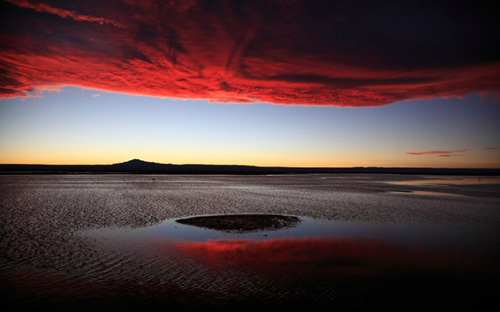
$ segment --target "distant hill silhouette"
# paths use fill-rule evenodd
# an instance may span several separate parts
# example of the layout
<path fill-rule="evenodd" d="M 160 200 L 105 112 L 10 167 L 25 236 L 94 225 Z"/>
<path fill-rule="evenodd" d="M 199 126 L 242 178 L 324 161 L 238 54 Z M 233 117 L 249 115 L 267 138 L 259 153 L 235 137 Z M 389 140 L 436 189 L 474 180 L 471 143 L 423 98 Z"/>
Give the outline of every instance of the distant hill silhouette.
<path fill-rule="evenodd" d="M 160 170 L 166 166 L 168 166 L 171 164 L 162 164 L 153 162 L 149 162 L 138 159 L 134 159 L 124 162 L 110 165 L 110 167 L 115 168 L 113 169 L 128 170 Z"/>
<path fill-rule="evenodd" d="M 470 175 L 500 175 L 500 169 L 466 168 L 416 168 L 374 167 L 264 167 L 241 165 L 210 165 L 192 164 L 178 165 L 149 162 L 138 159 L 133 159 L 125 162 L 106 165 L 54 165 L 32 164 L 0 164 L 0 173 L 7 174 L 17 173 L 22 174 L 50 174 L 73 173 L 128 173 L 161 174 L 274 174 L 294 174 L 317 173 L 386 173 L 409 174 Z"/>

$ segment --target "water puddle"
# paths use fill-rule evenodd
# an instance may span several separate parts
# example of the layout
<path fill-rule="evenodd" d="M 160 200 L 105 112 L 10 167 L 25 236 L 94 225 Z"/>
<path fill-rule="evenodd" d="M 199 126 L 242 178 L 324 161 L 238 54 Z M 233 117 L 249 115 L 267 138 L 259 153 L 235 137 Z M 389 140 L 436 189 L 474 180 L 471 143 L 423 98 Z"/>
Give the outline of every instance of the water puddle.
<path fill-rule="evenodd" d="M 386 302 L 388 288 L 401 303 L 412 299 L 412 294 L 399 290 L 414 286 L 416 276 L 422 281 L 416 292 L 429 294 L 442 293 L 442 289 L 460 284 L 461 289 L 470 289 L 470 278 L 481 280 L 498 271 L 497 236 L 473 227 L 462 227 L 426 224 L 404 224 L 357 222 L 322 220 L 302 216 L 250 215 L 223 216 L 202 216 L 184 219 L 169 219 L 160 224 L 143 228 L 96 229 L 83 234 L 105 243 L 107 250 L 119 251 L 140 264 L 132 265 L 132 272 L 123 273 L 129 280 L 131 274 L 150 280 L 160 279 L 172 289 L 181 289 L 181 294 L 190 294 L 190 300 L 206 303 L 226 305 L 235 301 L 239 309 L 245 300 L 265 305 L 272 304 L 294 306 L 298 304 L 320 307 L 335 307 L 354 304 L 366 304 L 372 306 L 374 298 L 384 305 L 395 305 L 394 299 Z M 242 230 L 238 223 L 246 218 L 255 225 L 252 229 Z M 270 219 L 270 223 L 262 222 L 261 217 Z M 228 225 L 236 224 L 234 228 L 227 230 Z M 462 280 L 463 273 L 468 277 Z"/>
<path fill-rule="evenodd" d="M 484 184 L 500 184 L 500 177 L 452 177 L 454 178 L 424 179 L 420 180 L 398 181 L 390 181 L 386 183 L 392 184 L 399 185 L 417 185 L 440 184 L 477 184 L 475 185 Z"/>
<path fill-rule="evenodd" d="M 442 192 L 433 191 L 415 190 L 411 191 L 403 190 L 392 190 L 394 191 L 389 191 L 389 193 L 398 194 L 403 194 L 418 195 L 437 196 L 444 196 L 461 197 L 465 197 L 465 195 L 457 194 Z"/>
<path fill-rule="evenodd" d="M 377 244 L 391 245 L 397 248 L 415 248 L 433 250 L 457 250 L 480 251 L 483 246 L 486 251 L 490 247 L 487 243 L 489 234 L 474 227 L 462 227 L 431 224 L 411 224 L 377 223 L 322 220 L 307 217 L 267 215 L 223 215 L 219 216 L 202 216 L 180 219 L 168 219 L 157 225 L 141 228 L 121 228 L 97 229 L 85 232 L 85 236 L 117 242 L 121 245 L 138 245 L 143 246 L 153 242 L 161 242 L 165 245 L 178 246 L 189 246 L 188 242 L 205 243 L 209 246 L 215 246 L 214 242 L 222 242 L 227 245 L 232 240 L 240 246 L 243 241 L 256 245 L 267 240 L 280 240 L 289 244 L 300 242 L 301 247 L 308 240 L 337 244 L 340 240 L 344 242 L 367 242 L 366 246 L 370 245 L 371 250 L 376 249 Z M 239 218 L 239 223 L 248 220 L 250 228 L 244 229 L 242 224 L 223 224 L 229 219 Z M 263 224 L 262 220 L 255 220 L 256 217 L 272 218 L 282 218 L 274 220 L 275 224 Z M 418 192 L 426 194 L 435 192 Z"/>

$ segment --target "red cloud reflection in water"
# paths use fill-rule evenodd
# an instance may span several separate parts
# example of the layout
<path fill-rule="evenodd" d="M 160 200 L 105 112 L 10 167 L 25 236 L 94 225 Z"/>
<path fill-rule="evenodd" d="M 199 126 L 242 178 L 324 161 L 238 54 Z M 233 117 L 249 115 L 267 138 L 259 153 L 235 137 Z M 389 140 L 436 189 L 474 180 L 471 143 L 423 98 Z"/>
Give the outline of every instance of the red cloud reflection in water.
<path fill-rule="evenodd" d="M 468 267 L 472 262 L 456 253 L 442 249 L 438 251 L 421 247 L 412 247 L 397 245 L 382 241 L 345 237 L 341 238 L 282 238 L 263 240 L 241 239 L 218 239 L 201 242 L 183 241 L 157 241 L 157 248 L 173 247 L 184 258 L 193 259 L 211 267 L 245 267 L 253 270 L 271 273 L 276 272 L 299 272 L 305 268 L 309 269 L 311 274 L 367 274 L 386 273 L 396 268 L 403 269 L 424 269 L 450 267 Z"/>

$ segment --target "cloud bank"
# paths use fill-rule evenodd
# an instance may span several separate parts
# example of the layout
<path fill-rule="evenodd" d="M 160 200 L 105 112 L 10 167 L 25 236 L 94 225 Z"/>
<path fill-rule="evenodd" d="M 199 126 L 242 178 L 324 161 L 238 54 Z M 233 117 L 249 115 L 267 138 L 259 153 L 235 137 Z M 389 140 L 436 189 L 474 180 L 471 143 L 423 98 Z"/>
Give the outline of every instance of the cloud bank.
<path fill-rule="evenodd" d="M 500 92 L 500 27 L 495 9 L 485 4 L 459 3 L 452 1 L 388 1 L 263 1 L 195 0 L 177 1 L 129 0 L 111 1 L 10 0 L 0 2 L 1 21 L 0 34 L 0 98 L 33 95 L 39 90 L 67 85 L 111 91 L 165 97 L 196 98 L 227 102 L 251 102 L 262 101 L 275 103 L 350 106 L 376 106 L 402 100 L 446 96 L 463 96 L 470 92 Z"/>

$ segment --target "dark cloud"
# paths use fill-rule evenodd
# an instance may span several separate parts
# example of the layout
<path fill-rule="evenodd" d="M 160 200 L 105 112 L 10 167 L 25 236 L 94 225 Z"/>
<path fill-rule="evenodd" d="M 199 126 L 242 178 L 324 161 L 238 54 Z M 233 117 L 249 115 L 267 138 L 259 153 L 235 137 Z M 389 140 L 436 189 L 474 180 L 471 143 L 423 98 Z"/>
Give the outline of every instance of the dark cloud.
<path fill-rule="evenodd" d="M 473 91 L 498 92 L 500 87 L 500 25 L 492 5 L 443 1 L 268 1 L 190 0 L 182 1 L 124 0 L 111 2 L 91 0 L 85 2 L 17 0 L 0 1 L 1 18 L 0 39 L 0 95 L 4 97 L 27 95 L 49 86 L 72 85 L 127 93 L 242 102 L 267 101 L 276 103 L 351 106 L 382 105 L 400 100 L 441 96 L 462 96 Z"/>

